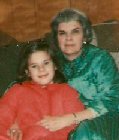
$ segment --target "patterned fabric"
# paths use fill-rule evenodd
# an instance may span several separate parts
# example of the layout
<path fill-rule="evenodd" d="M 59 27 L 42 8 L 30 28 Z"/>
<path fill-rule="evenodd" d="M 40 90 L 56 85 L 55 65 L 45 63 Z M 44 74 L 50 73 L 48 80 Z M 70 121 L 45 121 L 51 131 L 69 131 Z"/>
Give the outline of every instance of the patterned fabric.
<path fill-rule="evenodd" d="M 93 120 L 87 121 L 82 122 L 80 126 L 77 128 L 73 138 L 71 139 L 76 140 L 98 140 L 98 137 L 100 138 L 99 140 L 108 140 L 107 135 L 101 133 L 103 127 L 104 130 L 105 129 L 104 133 L 106 133 L 111 134 L 108 136 L 112 136 L 112 140 L 114 140 L 113 134 L 115 129 L 111 128 L 109 130 L 108 126 L 114 127 L 114 124 L 119 121 L 119 117 L 115 117 L 118 120 L 114 120 L 114 117 L 109 117 L 111 112 L 118 116 L 119 108 L 119 73 L 116 65 L 113 58 L 109 54 L 108 52 L 102 49 L 95 47 L 96 46 L 86 44 L 82 49 L 82 53 L 79 57 L 72 61 L 68 61 L 61 53 L 61 52 L 57 55 L 60 60 L 60 67 L 63 72 L 68 80 L 68 83 L 77 90 L 80 94 L 80 98 L 87 108 L 91 108 L 95 110 L 99 115 L 100 117 Z M 102 116 L 103 116 L 107 115 L 110 121 L 105 121 L 107 117 L 102 118 Z M 95 122 L 96 123 L 95 128 L 94 130 L 93 128 L 94 121 Z M 92 135 L 88 136 L 87 137 L 87 133 L 92 133 Z M 99 120 L 101 121 L 96 121 Z M 113 122 L 112 126 L 111 125 Z M 118 127 L 119 129 L 119 124 Z"/>
<path fill-rule="evenodd" d="M 41 120 L 44 116 L 49 115 L 53 116 L 58 115 L 62 115 L 79 111 L 82 111 L 84 108 L 83 104 L 78 100 L 78 96 L 77 92 L 66 84 L 52 84 L 45 87 L 44 88 L 39 85 L 35 83 L 26 82 L 22 84 L 16 84 L 8 90 L 6 94 L 1 98 L 0 103 L 0 135 L 2 136 L 6 136 L 7 135 L 7 131 L 17 118 L 17 121 L 23 133 L 23 140 L 54 140 L 52 139 L 59 140 L 66 140 L 67 138 L 68 133 L 74 128 L 74 125 L 65 128 L 55 132 L 51 132 L 44 128 L 39 125 L 36 125 L 36 122 Z"/>
<path fill-rule="evenodd" d="M 87 120 L 81 123 L 80 126 L 78 126 L 76 130 L 72 131 L 69 136 L 69 139 L 72 140 L 119 140 L 119 113 L 117 112 L 111 112 L 113 113 L 108 113 L 105 115 L 100 116 L 102 117 L 98 117 L 92 120 Z"/>

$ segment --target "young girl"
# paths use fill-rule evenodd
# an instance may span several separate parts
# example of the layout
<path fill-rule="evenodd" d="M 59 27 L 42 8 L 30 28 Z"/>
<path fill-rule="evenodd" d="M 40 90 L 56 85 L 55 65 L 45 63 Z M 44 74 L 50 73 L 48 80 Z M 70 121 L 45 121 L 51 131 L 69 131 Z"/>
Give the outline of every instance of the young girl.
<path fill-rule="evenodd" d="M 84 108 L 83 104 L 79 101 L 77 92 L 66 84 L 63 75 L 58 71 L 57 67 L 58 67 L 53 53 L 49 46 L 44 41 L 36 40 L 30 42 L 26 44 L 25 49 L 21 58 L 21 63 L 20 63 L 18 80 L 19 82 L 9 89 L 5 95 L 4 95 L 0 101 L 0 135 L 7 138 L 7 132 L 16 121 L 23 135 L 22 139 L 25 140 L 66 140 L 69 132 L 73 129 L 75 125 L 72 125 L 76 120 L 74 112 L 78 112 L 83 110 Z M 52 128 L 49 132 L 48 126 L 44 127 L 42 126 L 46 123 L 44 119 L 49 117 L 47 116 L 57 116 L 60 122 L 64 123 L 64 127 L 59 130 L 57 127 L 57 123 L 54 119 L 55 131 Z M 71 116 L 69 120 L 65 120 L 69 114 Z M 42 122 L 38 119 L 43 120 Z M 65 125 L 68 124 L 69 126 Z"/>

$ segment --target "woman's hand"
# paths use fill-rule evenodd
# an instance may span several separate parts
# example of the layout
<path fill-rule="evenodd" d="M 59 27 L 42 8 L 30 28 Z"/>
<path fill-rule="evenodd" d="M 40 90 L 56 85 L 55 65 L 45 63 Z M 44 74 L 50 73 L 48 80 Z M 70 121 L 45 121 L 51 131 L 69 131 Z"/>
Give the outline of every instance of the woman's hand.
<path fill-rule="evenodd" d="M 73 124 L 74 118 L 72 114 L 71 115 L 59 116 L 45 116 L 44 119 L 40 120 L 42 121 L 37 122 L 37 124 L 42 126 L 49 130 L 50 131 L 56 131 L 62 129 L 67 126 L 71 126 L 69 125 Z"/>
<path fill-rule="evenodd" d="M 19 127 L 16 121 L 10 128 L 7 132 L 7 134 L 10 138 L 12 140 L 22 140 L 22 132 Z"/>

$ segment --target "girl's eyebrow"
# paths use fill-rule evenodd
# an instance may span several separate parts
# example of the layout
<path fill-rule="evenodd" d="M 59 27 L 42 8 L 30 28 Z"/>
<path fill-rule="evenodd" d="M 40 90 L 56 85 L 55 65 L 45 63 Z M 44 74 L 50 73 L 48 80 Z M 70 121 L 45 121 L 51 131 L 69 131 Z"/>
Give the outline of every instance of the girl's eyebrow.
<path fill-rule="evenodd" d="M 49 58 L 44 60 L 43 61 L 43 62 L 50 61 L 53 59 Z M 35 62 L 33 62 L 28 65 L 36 65 L 38 63 Z"/>
<path fill-rule="evenodd" d="M 51 58 L 47 58 L 49 59 L 45 59 L 44 61 L 51 61 Z"/>
<path fill-rule="evenodd" d="M 27 65 L 29 66 L 38 64 L 36 63 L 31 63 L 29 64 Z"/>

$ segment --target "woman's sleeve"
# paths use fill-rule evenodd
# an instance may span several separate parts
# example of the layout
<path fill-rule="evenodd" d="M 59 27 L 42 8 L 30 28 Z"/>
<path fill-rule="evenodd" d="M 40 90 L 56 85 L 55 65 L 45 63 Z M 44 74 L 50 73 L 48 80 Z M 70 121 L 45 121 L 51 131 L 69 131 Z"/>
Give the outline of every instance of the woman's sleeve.
<path fill-rule="evenodd" d="M 94 74 L 96 79 L 97 79 L 96 83 L 97 89 L 97 93 L 94 97 L 94 106 L 92 103 L 93 108 L 99 112 L 99 114 L 104 114 L 106 112 L 118 110 L 119 104 L 119 72 L 113 58 L 106 52 L 100 57 L 100 58 L 97 63 L 97 65 L 95 62 L 94 69 Z M 95 106 L 96 104 L 97 106 L 97 107 Z M 97 104 L 96 102 L 97 100 Z"/>
<path fill-rule="evenodd" d="M 100 115 L 104 114 L 107 112 L 112 111 L 119 110 L 119 73 L 113 58 L 106 52 L 104 52 L 100 55 L 95 57 L 93 61 L 93 65 L 92 63 L 89 71 L 91 72 L 90 76 L 84 79 L 84 77 L 76 78 L 71 81 L 69 81 L 69 84 L 73 86 L 75 88 L 80 92 L 82 92 L 82 100 L 87 107 L 87 108 L 91 108 L 95 111 Z M 82 85 L 83 88 L 81 88 Z M 80 86 L 79 85 L 80 82 Z"/>

